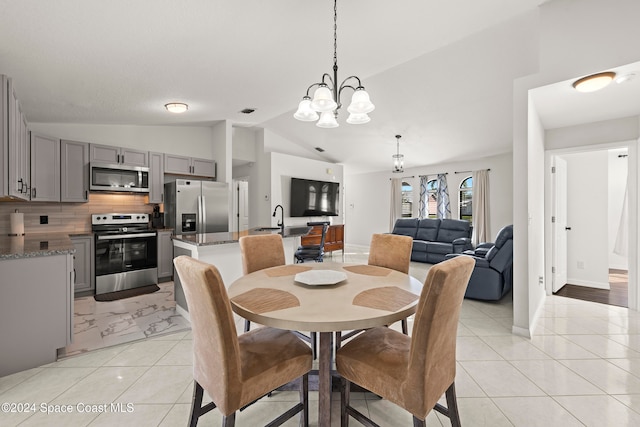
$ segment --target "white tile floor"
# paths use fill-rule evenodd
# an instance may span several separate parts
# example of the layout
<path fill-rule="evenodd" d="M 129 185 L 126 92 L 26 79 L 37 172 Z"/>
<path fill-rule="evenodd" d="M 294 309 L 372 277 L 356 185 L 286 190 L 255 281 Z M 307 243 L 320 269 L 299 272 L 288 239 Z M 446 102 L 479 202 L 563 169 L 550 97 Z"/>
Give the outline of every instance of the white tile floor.
<path fill-rule="evenodd" d="M 547 297 L 544 315 L 532 340 L 511 335 L 512 305 L 508 296 L 501 304 L 465 300 L 461 314 L 457 352 L 458 366 L 456 385 L 463 426 L 640 426 L 640 314 L 623 308 L 557 297 Z M 179 332 L 94 351 L 65 359 L 49 365 L 0 378 L 0 402 L 36 404 L 35 412 L 10 413 L 0 412 L 0 426 L 116 426 L 183 426 L 187 424 L 192 387 L 191 332 Z M 372 395 L 354 393 L 354 405 L 382 426 L 411 426 L 411 417 L 393 405 Z M 295 392 L 278 392 L 243 411 L 237 416 L 237 425 L 255 427 L 282 410 L 298 396 Z M 123 412 L 79 412 L 83 404 L 107 404 L 122 403 Z M 72 413 L 47 413 L 40 410 L 42 404 L 71 404 Z M 450 426 L 446 417 L 433 413 L 428 416 L 428 426 Z M 201 425 L 220 425 L 220 416 L 215 411 L 201 418 Z M 413 264 L 410 273 L 422 281 L 426 277 L 427 265 Z M 316 425 L 317 406 L 315 393 L 311 391 L 311 425 Z M 367 258 L 361 254 L 346 254 L 347 262 L 361 262 Z M 339 400 L 332 405 L 334 425 L 339 425 Z M 238 318 L 237 328 L 242 331 L 242 320 Z M 297 418 L 285 425 L 297 426 Z"/>

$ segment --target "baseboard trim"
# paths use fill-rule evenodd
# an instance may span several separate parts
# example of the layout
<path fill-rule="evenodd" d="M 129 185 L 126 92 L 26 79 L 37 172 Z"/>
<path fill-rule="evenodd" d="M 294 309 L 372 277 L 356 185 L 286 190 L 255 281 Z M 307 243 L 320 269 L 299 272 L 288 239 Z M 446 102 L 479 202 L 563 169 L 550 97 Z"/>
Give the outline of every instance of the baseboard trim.
<path fill-rule="evenodd" d="M 610 284 L 607 282 L 602 282 L 588 281 L 567 277 L 567 284 L 587 287 L 606 290 L 610 290 Z"/>

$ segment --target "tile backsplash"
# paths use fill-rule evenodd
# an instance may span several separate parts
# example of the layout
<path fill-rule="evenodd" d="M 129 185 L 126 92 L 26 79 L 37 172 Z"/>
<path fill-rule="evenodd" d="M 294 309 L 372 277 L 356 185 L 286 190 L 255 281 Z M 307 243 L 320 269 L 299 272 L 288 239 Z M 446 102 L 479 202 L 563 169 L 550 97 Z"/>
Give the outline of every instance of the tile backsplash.
<path fill-rule="evenodd" d="M 147 213 L 151 214 L 154 204 L 147 204 L 148 197 L 145 195 L 125 194 L 89 193 L 89 203 L 59 203 L 4 201 L 0 201 L 0 234 L 5 235 L 9 234 L 10 225 L 9 214 L 17 210 L 24 213 L 25 234 L 56 233 L 60 232 L 69 233 L 91 232 L 91 214 L 98 213 L 118 213 L 122 212 Z M 48 216 L 48 224 L 40 224 L 40 218 L 43 214 Z"/>

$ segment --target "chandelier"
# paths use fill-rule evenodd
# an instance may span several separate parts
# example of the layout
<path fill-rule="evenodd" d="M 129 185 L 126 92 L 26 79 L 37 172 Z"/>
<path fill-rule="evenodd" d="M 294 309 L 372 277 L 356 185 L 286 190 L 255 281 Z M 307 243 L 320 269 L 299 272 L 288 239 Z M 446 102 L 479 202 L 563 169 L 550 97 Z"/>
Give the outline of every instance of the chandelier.
<path fill-rule="evenodd" d="M 392 172 L 395 173 L 400 173 L 404 172 L 403 165 L 404 167 L 404 157 L 403 155 L 399 153 L 399 141 L 401 137 L 401 135 L 394 135 L 397 140 L 397 150 L 396 154 L 392 155 L 393 161 L 394 163 Z"/>
<path fill-rule="evenodd" d="M 334 0 L 334 37 L 333 76 L 325 72 L 322 76 L 322 80 L 309 86 L 294 116 L 297 120 L 306 121 L 317 121 L 316 126 L 324 128 L 334 128 L 339 126 L 337 120 L 338 110 L 342 107 L 341 96 L 344 89 L 348 88 L 354 91 L 347 111 L 350 113 L 346 121 L 350 124 L 363 124 L 370 121 L 368 114 L 376 108 L 370 100 L 369 94 L 365 90 L 358 76 L 348 76 L 338 87 L 337 42 L 337 0 Z M 309 95 L 310 90 L 317 86 L 312 99 Z"/>

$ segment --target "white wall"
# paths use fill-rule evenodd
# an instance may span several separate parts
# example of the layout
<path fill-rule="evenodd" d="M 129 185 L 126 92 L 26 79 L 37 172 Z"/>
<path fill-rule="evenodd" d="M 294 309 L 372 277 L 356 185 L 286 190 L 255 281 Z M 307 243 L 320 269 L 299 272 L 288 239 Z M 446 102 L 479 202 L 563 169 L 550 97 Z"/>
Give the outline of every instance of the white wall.
<path fill-rule="evenodd" d="M 529 97 L 528 120 L 528 135 L 527 156 L 528 162 L 527 199 L 527 220 L 528 224 L 527 255 L 527 261 L 528 271 L 526 283 L 528 284 L 528 319 L 535 319 L 541 315 L 545 294 L 545 266 L 544 233 L 533 233 L 532 230 L 544 230 L 544 149 L 545 141 L 543 128 L 536 110 Z M 514 236 L 514 241 L 520 237 Z M 522 329 L 517 329 L 517 332 L 522 332 Z"/>
<path fill-rule="evenodd" d="M 449 163 L 436 166 L 432 165 L 406 169 L 401 176 L 406 181 L 412 184 L 414 189 L 414 216 L 418 216 L 419 188 L 419 175 L 446 173 L 452 209 L 452 218 L 458 218 L 459 184 L 472 173 L 454 173 L 458 171 L 467 171 L 485 169 L 490 169 L 490 235 L 495 236 L 501 227 L 512 223 L 513 186 L 512 181 L 512 154 L 503 154 L 470 161 Z M 345 241 L 350 244 L 359 245 L 369 245 L 372 234 L 389 232 L 390 192 L 390 179 L 398 176 L 390 172 L 367 173 L 369 174 L 346 175 L 345 180 L 346 207 L 345 220 L 348 227 L 345 227 Z"/>
<path fill-rule="evenodd" d="M 513 165 L 514 195 L 514 330 L 527 334 L 533 329 L 537 302 L 523 296 L 537 286 L 529 280 L 538 272 L 539 266 L 531 264 L 527 250 L 518 240 L 524 239 L 544 246 L 544 228 L 543 223 L 529 225 L 529 210 L 534 207 L 531 203 L 544 203 L 542 195 L 534 200 L 526 193 L 529 181 L 536 179 L 542 169 L 542 165 L 529 165 L 532 160 L 524 147 L 533 142 L 528 141 L 528 109 L 527 93 L 529 89 L 589 74 L 609 68 L 638 61 L 640 53 L 634 43 L 620 43 L 621 40 L 640 40 L 640 26 L 637 19 L 640 14 L 640 3 L 636 0 L 612 0 L 605 2 L 598 0 L 555 0 L 542 4 L 539 9 L 540 15 L 540 60 L 538 73 L 514 81 L 514 161 Z M 629 260 L 637 258 L 639 240 L 630 235 L 632 250 Z M 630 307 L 638 307 L 637 295 L 630 289 Z M 629 281 L 635 280 L 630 269 Z M 633 200 L 637 203 L 638 195 L 634 193 Z M 630 206 L 636 213 L 638 206 Z M 633 178 L 637 180 L 637 173 Z"/>
<path fill-rule="evenodd" d="M 239 160 L 249 162 L 256 162 L 256 130 L 251 128 L 237 127 L 232 127 L 232 158 L 235 160 Z M 234 177 L 237 176 L 234 171 Z"/>
<path fill-rule="evenodd" d="M 618 230 L 621 226 L 620 221 L 623 209 L 623 205 L 625 197 L 625 191 L 627 187 L 628 165 L 627 157 L 619 157 L 619 155 L 627 155 L 627 149 L 618 149 L 616 150 L 608 150 L 608 240 L 609 262 L 609 268 L 624 270 L 628 270 L 628 257 L 614 252 L 614 249 Z M 625 233 L 628 236 L 628 224 L 626 224 L 627 229 Z"/>
<path fill-rule="evenodd" d="M 77 141 L 139 149 L 209 159 L 221 161 L 213 156 L 213 145 L 217 142 L 214 137 L 212 127 L 204 126 L 149 126 L 115 125 L 74 124 L 42 123 L 29 123 L 30 130 L 54 137 Z"/>
<path fill-rule="evenodd" d="M 559 156 L 567 161 L 567 226 L 572 227 L 567 233 L 567 282 L 571 284 L 604 289 L 609 289 L 608 276 L 609 261 L 608 236 L 609 232 L 608 207 L 608 153 L 605 149 Z"/>

